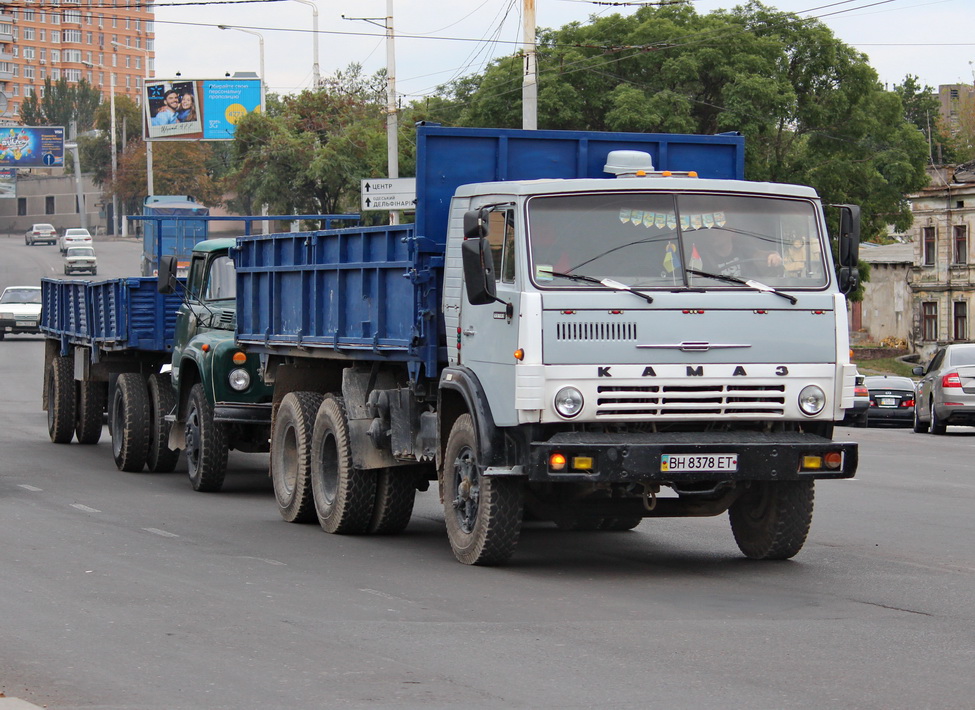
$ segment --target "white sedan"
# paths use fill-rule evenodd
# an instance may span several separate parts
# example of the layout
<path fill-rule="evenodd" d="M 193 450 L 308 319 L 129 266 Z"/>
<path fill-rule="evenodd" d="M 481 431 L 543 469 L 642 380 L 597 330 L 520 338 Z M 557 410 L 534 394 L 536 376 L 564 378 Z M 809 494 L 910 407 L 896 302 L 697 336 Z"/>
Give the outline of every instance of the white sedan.
<path fill-rule="evenodd" d="M 93 246 L 92 236 L 88 230 L 83 228 L 68 228 L 60 238 L 59 243 L 59 250 L 62 255 L 66 253 L 69 246 Z"/>
<path fill-rule="evenodd" d="M 0 341 L 4 338 L 6 334 L 31 333 L 39 333 L 39 322 L 42 302 L 41 297 L 41 288 L 37 286 L 13 286 L 5 288 L 0 298 Z"/>

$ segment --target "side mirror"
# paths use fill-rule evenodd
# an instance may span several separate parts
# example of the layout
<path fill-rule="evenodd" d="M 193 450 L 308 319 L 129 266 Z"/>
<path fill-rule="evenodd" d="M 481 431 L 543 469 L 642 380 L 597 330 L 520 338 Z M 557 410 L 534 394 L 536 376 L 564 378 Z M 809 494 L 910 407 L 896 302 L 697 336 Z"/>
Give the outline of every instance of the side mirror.
<path fill-rule="evenodd" d="M 496 295 L 496 282 L 490 245 L 486 237 L 466 239 L 461 245 L 463 270 L 466 290 L 469 302 L 473 305 L 482 305 L 494 302 L 499 300 Z"/>
<path fill-rule="evenodd" d="M 157 291 L 162 294 L 170 294 L 174 293 L 175 289 L 177 269 L 177 258 L 173 255 L 164 255 L 160 259 L 157 275 Z"/>
<path fill-rule="evenodd" d="M 840 212 L 840 225 L 837 243 L 838 276 L 840 290 L 844 293 L 848 293 L 856 289 L 859 283 L 858 258 L 860 238 L 860 207 L 856 205 L 845 205 L 838 205 Z"/>
<path fill-rule="evenodd" d="M 919 376 L 921 376 L 925 374 L 925 368 L 922 366 L 916 366 L 912 368 L 912 374 Z"/>
<path fill-rule="evenodd" d="M 470 210 L 464 213 L 463 224 L 463 233 L 466 240 L 479 239 L 487 236 L 487 227 L 484 210 Z"/>

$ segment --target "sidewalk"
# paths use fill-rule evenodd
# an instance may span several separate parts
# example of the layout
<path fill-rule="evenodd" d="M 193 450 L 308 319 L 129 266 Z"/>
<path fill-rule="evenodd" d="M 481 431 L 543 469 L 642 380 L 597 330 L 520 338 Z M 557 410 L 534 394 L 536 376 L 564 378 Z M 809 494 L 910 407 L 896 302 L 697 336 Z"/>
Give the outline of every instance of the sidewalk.
<path fill-rule="evenodd" d="M 0 710 L 42 710 L 41 707 L 17 698 L 5 697 L 0 697 Z"/>

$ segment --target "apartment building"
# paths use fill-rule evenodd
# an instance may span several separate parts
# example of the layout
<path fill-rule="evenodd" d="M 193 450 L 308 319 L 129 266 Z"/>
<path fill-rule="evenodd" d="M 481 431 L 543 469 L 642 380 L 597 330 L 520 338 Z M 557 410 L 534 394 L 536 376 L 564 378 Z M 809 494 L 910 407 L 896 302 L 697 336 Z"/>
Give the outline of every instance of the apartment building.
<path fill-rule="evenodd" d="M 23 100 L 34 93 L 42 93 L 46 78 L 56 81 L 63 77 L 69 82 L 77 82 L 83 78 L 108 97 L 113 89 L 117 96 L 126 95 L 141 104 L 143 80 L 154 75 L 154 12 L 150 0 L 22 0 L 0 0 L 0 124 L 17 124 Z"/>

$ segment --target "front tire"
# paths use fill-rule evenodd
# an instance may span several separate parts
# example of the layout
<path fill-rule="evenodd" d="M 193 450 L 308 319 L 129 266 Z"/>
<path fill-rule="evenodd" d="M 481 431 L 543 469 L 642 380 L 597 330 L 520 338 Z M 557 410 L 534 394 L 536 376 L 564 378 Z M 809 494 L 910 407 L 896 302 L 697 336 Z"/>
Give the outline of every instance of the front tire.
<path fill-rule="evenodd" d="M 271 437 L 270 454 L 271 477 L 279 512 L 285 521 L 297 523 L 313 522 L 315 518 L 310 472 L 311 468 L 311 445 L 316 415 L 323 398 L 321 394 L 310 392 L 290 392 L 282 399 L 274 420 Z"/>
<path fill-rule="evenodd" d="M 734 503 L 729 510 L 729 518 L 735 539 L 742 553 L 751 559 L 762 560 L 782 560 L 791 558 L 799 552 L 804 544 L 811 524 L 814 500 L 814 480 L 798 481 L 754 482 Z"/>
<path fill-rule="evenodd" d="M 914 411 L 913 429 L 914 433 L 925 433 L 929 430 L 928 424 L 920 420 L 917 406 L 915 404 Z"/>
<path fill-rule="evenodd" d="M 148 380 L 149 405 L 151 416 L 147 460 L 147 468 L 154 473 L 168 473 L 173 471 L 177 464 L 180 452 L 169 448 L 168 444 L 171 425 L 165 418 L 174 411 L 176 402 L 169 374 L 153 373 Z"/>
<path fill-rule="evenodd" d="M 449 435 L 443 461 L 442 480 L 443 502 L 448 539 L 457 560 L 467 565 L 496 565 L 506 562 L 513 553 L 520 535 L 524 494 L 522 480 L 485 477 L 480 470 L 475 432 L 470 414 L 463 414 L 456 420 Z"/>
<path fill-rule="evenodd" d="M 69 356 L 55 356 L 51 363 L 48 376 L 48 426 L 50 439 L 54 443 L 63 444 L 70 443 L 74 435 L 76 419 L 76 396 L 73 372 L 73 358 Z"/>
<path fill-rule="evenodd" d="M 78 396 L 76 418 L 75 433 L 78 444 L 95 445 L 100 439 L 102 433 L 107 399 L 106 383 L 94 381 L 85 380 L 78 383 Z"/>
<path fill-rule="evenodd" d="M 118 376 L 112 402 L 111 412 L 113 457 L 119 470 L 127 472 L 141 472 L 145 466 L 148 454 L 150 413 L 148 392 L 145 379 L 138 373 L 123 373 Z"/>
<path fill-rule="evenodd" d="M 343 398 L 331 395 L 325 397 L 316 415 L 311 448 L 311 482 L 316 513 L 321 527 L 327 532 L 337 534 L 357 534 L 367 532 L 372 521 L 376 495 L 376 472 L 357 470 L 353 465 Z"/>
<path fill-rule="evenodd" d="M 191 387 L 189 409 L 186 420 L 185 449 L 189 479 L 194 490 L 200 492 L 216 492 L 221 490 L 226 473 L 228 454 L 224 424 L 215 422 L 213 418 L 213 409 L 206 396 L 202 383 L 198 382 Z"/>

